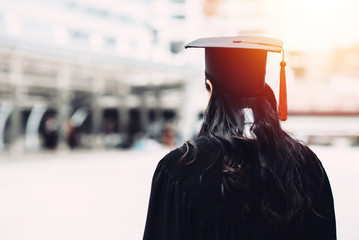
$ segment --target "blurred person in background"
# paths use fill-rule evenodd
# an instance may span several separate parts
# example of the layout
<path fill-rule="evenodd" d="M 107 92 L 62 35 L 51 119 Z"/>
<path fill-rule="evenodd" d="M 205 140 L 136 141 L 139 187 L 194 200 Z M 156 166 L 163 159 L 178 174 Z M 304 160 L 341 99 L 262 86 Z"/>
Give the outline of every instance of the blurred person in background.
<path fill-rule="evenodd" d="M 67 142 L 70 148 L 70 149 L 74 149 L 78 147 L 80 145 L 80 141 L 79 136 L 78 129 L 74 124 L 70 123 L 69 122 L 67 129 Z"/>
<path fill-rule="evenodd" d="M 206 72 L 206 80 L 205 84 L 209 94 L 209 101 L 200 132 L 195 139 L 172 151 L 160 161 L 154 173 L 145 230 L 143 240 L 188 240 L 291 239 L 336 239 L 336 227 L 333 198 L 329 180 L 319 159 L 309 148 L 291 137 L 282 130 L 279 120 L 286 120 L 286 99 L 284 54 L 281 64 L 281 81 L 278 111 L 275 96 L 271 88 L 265 82 L 267 52 L 282 52 L 282 42 L 275 39 L 250 37 L 203 38 L 189 43 L 186 47 L 205 48 Z"/>
<path fill-rule="evenodd" d="M 162 142 L 165 146 L 170 147 L 174 147 L 175 145 L 176 138 L 175 134 L 175 130 L 173 126 L 170 124 L 166 124 L 163 128 L 162 138 Z"/>
<path fill-rule="evenodd" d="M 50 114 L 52 115 L 47 116 L 44 123 L 43 137 L 44 145 L 45 149 L 51 150 L 55 150 L 57 146 L 58 142 L 59 132 L 59 126 L 57 118 L 55 114 Z"/>

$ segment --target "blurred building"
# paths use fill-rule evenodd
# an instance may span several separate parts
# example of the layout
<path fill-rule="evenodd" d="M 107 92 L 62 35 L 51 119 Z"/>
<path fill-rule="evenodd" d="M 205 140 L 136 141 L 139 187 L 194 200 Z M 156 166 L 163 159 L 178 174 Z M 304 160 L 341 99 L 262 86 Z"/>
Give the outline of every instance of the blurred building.
<path fill-rule="evenodd" d="M 307 113 L 321 113 L 329 115 L 359 115 L 359 74 L 358 70 L 359 64 L 359 60 L 358 48 L 352 47 L 344 49 L 339 48 L 319 51 L 290 51 L 288 58 L 289 63 L 293 72 L 294 78 L 289 90 L 290 91 L 290 99 L 292 111 L 298 113 L 302 112 Z"/>
<path fill-rule="evenodd" d="M 100 145 L 121 143 L 119 137 L 128 138 L 129 144 L 137 134 L 145 134 L 149 125 L 155 122 L 169 122 L 178 120 L 184 84 L 197 72 L 184 64 L 183 45 L 186 40 L 185 31 L 187 25 L 187 8 L 183 1 L 124 1 L 120 3 L 116 1 L 52 0 L 30 0 L 4 1 L 0 5 L 0 150 L 9 146 L 24 145 L 28 150 L 40 149 L 46 137 L 40 137 L 46 133 L 47 119 L 56 119 L 59 143 L 67 139 L 72 147 L 96 145 L 96 137 L 100 134 L 117 137 L 102 139 Z M 177 29 L 177 34 L 173 34 L 173 26 Z"/>
<path fill-rule="evenodd" d="M 198 37 L 226 35 L 258 35 L 282 38 L 283 0 L 140 0 L 104 1 L 86 0 L 2 0 L 0 4 L 0 149 L 37 150 L 47 146 L 46 142 L 57 145 L 67 142 L 70 147 L 129 146 L 139 137 L 146 136 L 161 141 L 161 133 L 166 124 L 174 124 L 179 131 L 180 138 L 186 139 L 192 136 L 197 127 L 198 116 L 207 102 L 202 81 L 197 81 L 203 79 L 203 50 L 184 51 L 183 44 Z M 335 112 L 343 109 L 347 112 L 358 112 L 358 95 L 356 91 L 359 77 L 357 70 L 357 53 L 351 49 L 328 52 L 308 52 L 289 49 L 287 53 L 289 102 L 291 112 L 310 114 L 320 111 Z M 344 101 L 337 102 L 338 88 L 346 86 L 339 98 Z M 277 82 L 277 76 L 271 76 L 272 81 Z M 315 89 L 315 94 L 307 89 Z"/>

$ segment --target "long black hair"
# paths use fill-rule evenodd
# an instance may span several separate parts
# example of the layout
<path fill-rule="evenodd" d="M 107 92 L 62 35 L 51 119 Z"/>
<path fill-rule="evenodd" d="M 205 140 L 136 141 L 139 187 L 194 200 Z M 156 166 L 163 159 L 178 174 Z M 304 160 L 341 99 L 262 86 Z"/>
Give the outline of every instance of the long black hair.
<path fill-rule="evenodd" d="M 203 124 L 197 137 L 206 136 L 217 143 L 220 149 L 215 157 L 222 160 L 222 170 L 223 174 L 222 181 L 223 190 L 222 194 L 229 194 L 241 203 L 242 217 L 249 213 L 255 208 L 262 213 L 263 218 L 273 229 L 294 226 L 301 222 L 305 213 L 309 211 L 316 212 L 311 206 L 313 195 L 310 186 L 312 181 L 305 170 L 307 165 L 315 163 L 320 167 L 319 161 L 312 161 L 315 156 L 308 148 L 288 135 L 281 127 L 277 113 L 277 103 L 272 89 L 266 84 L 263 95 L 259 97 L 247 98 L 241 98 L 228 94 L 214 86 L 204 117 Z M 253 122 L 247 123 L 245 112 L 247 107 L 253 112 Z M 245 131 L 246 124 L 250 124 L 250 132 L 252 136 L 246 136 Z M 193 140 L 186 143 L 188 149 L 190 144 L 197 150 L 197 146 Z M 196 159 L 192 159 L 186 163 L 190 164 Z M 210 85 L 205 83 L 208 90 Z M 187 155 L 185 153 L 181 160 Z"/>

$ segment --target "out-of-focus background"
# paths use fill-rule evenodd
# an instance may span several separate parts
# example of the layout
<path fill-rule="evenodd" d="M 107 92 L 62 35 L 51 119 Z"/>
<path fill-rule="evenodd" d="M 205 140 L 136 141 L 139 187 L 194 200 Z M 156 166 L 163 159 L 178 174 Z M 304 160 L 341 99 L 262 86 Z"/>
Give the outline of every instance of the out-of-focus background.
<path fill-rule="evenodd" d="M 195 136 L 207 101 L 204 85 L 203 50 L 197 49 L 184 50 L 184 44 L 200 37 L 243 35 L 255 35 L 279 38 L 284 41 L 288 91 L 289 119 L 282 126 L 294 136 L 312 147 L 321 159 L 331 180 L 336 206 L 339 239 L 359 239 L 355 222 L 359 212 L 358 178 L 359 134 L 359 20 L 359 4 L 354 0 L 172 0 L 0 0 L 0 240 L 17 239 L 141 239 L 146 213 L 151 177 L 156 164 L 170 149 Z M 267 67 L 267 81 L 278 93 L 280 54 L 269 53 Z"/>

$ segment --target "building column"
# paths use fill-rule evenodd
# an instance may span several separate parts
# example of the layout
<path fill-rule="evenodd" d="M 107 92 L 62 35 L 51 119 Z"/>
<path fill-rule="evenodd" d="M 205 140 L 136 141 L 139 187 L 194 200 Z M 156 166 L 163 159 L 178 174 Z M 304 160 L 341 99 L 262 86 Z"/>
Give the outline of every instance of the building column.
<path fill-rule="evenodd" d="M 161 87 L 160 89 L 159 87 L 155 89 L 156 106 L 155 113 L 155 121 L 158 122 L 162 120 L 163 118 L 163 113 L 161 97 Z"/>
<path fill-rule="evenodd" d="M 28 119 L 26 123 L 25 134 L 25 146 L 28 151 L 36 151 L 40 150 L 41 144 L 40 146 L 39 131 L 41 121 L 48 108 L 44 103 L 36 103 L 32 108 Z"/>
<path fill-rule="evenodd" d="M 5 138 L 5 134 L 6 124 L 10 116 L 13 109 L 13 105 L 11 103 L 7 102 L 2 102 L 4 103 L 0 104 L 0 152 L 4 150 L 5 148 L 5 144 L 4 142 Z"/>
<path fill-rule="evenodd" d="M 91 108 L 91 127 L 93 147 L 101 147 L 100 137 L 101 129 L 101 125 L 103 116 L 103 110 L 99 103 L 100 99 L 103 94 L 104 84 L 105 79 L 101 73 L 96 73 L 98 74 L 94 74 L 95 76 L 92 80 L 92 87 Z"/>
<path fill-rule="evenodd" d="M 121 83 L 119 88 L 118 90 L 120 95 L 119 98 L 119 131 L 124 134 L 126 135 L 128 131 L 129 121 L 129 110 L 127 104 L 126 98 L 130 95 L 130 90 L 129 86 L 125 83 Z"/>
<path fill-rule="evenodd" d="M 148 123 L 148 110 L 146 100 L 146 94 L 145 90 L 139 97 L 140 97 L 140 100 L 141 104 L 139 108 L 140 112 L 141 128 L 142 133 L 146 135 Z"/>
<path fill-rule="evenodd" d="M 92 134 L 95 135 L 99 135 L 101 131 L 101 129 L 102 113 L 101 108 L 98 103 L 101 95 L 97 92 L 93 92 L 92 94 L 91 107 L 91 124 Z"/>
<path fill-rule="evenodd" d="M 70 116 L 70 75 L 69 68 L 67 64 L 63 64 L 58 68 L 57 81 L 57 87 L 56 106 L 59 129 L 58 144 L 58 148 L 63 149 L 67 149 L 67 134 L 69 126 L 68 127 Z"/>
<path fill-rule="evenodd" d="M 12 111 L 10 119 L 10 151 L 12 155 L 18 155 L 23 153 L 24 149 L 23 141 L 21 141 L 21 130 L 22 126 L 21 121 L 21 109 L 19 105 L 19 101 L 22 88 L 23 77 L 23 73 L 22 64 L 23 60 L 21 55 L 17 53 L 16 48 L 12 54 L 12 57 L 10 69 L 10 77 L 12 101 Z"/>

